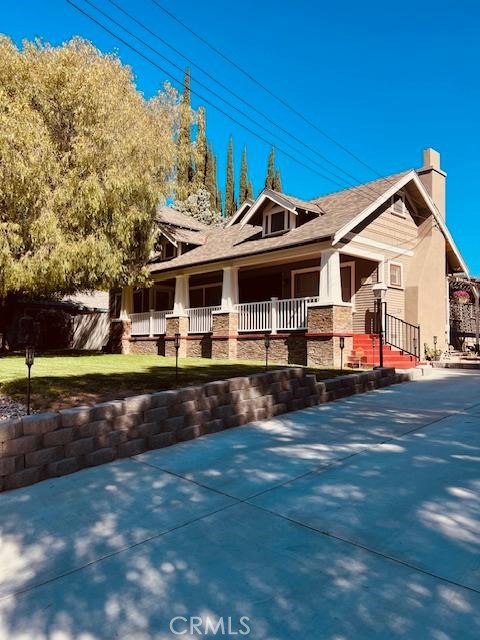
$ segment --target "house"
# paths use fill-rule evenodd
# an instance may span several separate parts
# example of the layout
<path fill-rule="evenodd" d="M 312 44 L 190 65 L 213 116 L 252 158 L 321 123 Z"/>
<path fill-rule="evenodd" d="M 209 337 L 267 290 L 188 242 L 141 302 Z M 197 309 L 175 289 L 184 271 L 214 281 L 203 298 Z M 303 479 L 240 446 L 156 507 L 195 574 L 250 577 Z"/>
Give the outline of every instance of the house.
<path fill-rule="evenodd" d="M 174 354 L 174 334 L 179 334 L 179 356 L 250 359 L 264 358 L 264 333 L 270 333 L 270 359 L 282 362 L 337 367 L 342 359 L 372 365 L 378 360 L 377 319 L 374 295 L 375 284 L 386 284 L 384 319 L 387 364 L 409 366 L 423 356 L 424 344 L 446 348 L 449 342 L 449 312 L 448 275 L 467 273 L 467 267 L 446 225 L 445 210 L 446 173 L 440 167 L 440 154 L 433 149 L 424 150 L 423 166 L 307 201 L 266 189 L 255 200 L 244 203 L 224 228 L 210 228 L 170 208 L 160 209 L 158 222 L 163 239 L 149 265 L 154 285 L 148 289 L 125 288 L 115 293 L 115 319 L 112 326 L 117 351 Z"/>

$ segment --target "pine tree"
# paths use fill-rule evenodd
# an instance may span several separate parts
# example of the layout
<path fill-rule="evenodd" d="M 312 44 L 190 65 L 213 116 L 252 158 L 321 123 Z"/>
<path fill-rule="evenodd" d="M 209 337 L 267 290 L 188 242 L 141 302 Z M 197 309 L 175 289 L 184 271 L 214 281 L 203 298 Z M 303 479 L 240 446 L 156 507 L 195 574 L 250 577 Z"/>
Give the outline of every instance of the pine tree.
<path fill-rule="evenodd" d="M 277 167 L 275 170 L 273 185 L 273 190 L 280 192 L 282 192 L 282 183 L 280 171 Z"/>
<path fill-rule="evenodd" d="M 274 147 L 272 146 L 268 157 L 267 170 L 266 178 L 265 183 L 265 188 L 274 189 L 275 171 L 275 158 Z"/>
<path fill-rule="evenodd" d="M 187 67 L 184 80 L 184 88 L 180 110 L 180 123 L 177 147 L 178 158 L 177 161 L 177 171 L 176 198 L 179 200 L 185 200 L 192 191 L 192 181 L 193 175 L 191 133 L 191 129 L 192 117 L 190 99 L 190 71 Z"/>
<path fill-rule="evenodd" d="M 206 124 L 205 111 L 204 107 L 200 107 L 198 113 L 197 136 L 195 146 L 195 173 L 194 180 L 197 190 L 202 187 L 207 187 L 206 183 L 207 155 Z"/>
<path fill-rule="evenodd" d="M 234 177 L 233 154 L 233 141 L 231 135 L 230 137 L 227 155 L 226 180 L 224 214 L 227 219 L 235 212 L 236 208 L 235 198 Z"/>

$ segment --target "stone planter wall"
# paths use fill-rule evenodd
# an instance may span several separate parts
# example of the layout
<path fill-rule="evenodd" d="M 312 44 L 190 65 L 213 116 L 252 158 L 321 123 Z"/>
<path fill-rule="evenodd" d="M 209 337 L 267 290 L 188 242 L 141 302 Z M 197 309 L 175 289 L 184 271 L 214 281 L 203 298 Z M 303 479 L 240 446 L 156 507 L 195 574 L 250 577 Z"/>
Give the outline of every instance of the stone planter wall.
<path fill-rule="evenodd" d="M 141 395 L 88 407 L 78 407 L 55 412 L 36 414 L 19 419 L 0 422 L 0 491 L 26 486 L 48 478 L 68 474 L 84 468 L 109 462 L 117 458 L 133 456 L 146 450 L 164 447 L 193 438 L 260 420 L 408 379 L 407 373 L 397 374 L 391 368 L 344 376 L 318 383 L 314 375 L 308 375 L 303 368 L 292 368 L 210 383 L 200 386 Z"/>

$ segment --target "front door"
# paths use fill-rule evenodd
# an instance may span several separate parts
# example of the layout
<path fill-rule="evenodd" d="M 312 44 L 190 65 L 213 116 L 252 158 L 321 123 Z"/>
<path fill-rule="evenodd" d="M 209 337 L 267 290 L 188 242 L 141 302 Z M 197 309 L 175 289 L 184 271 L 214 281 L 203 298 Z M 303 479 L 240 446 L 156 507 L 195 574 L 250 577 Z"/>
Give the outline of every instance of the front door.
<path fill-rule="evenodd" d="M 353 273 L 354 273 L 352 264 L 341 265 L 340 273 L 341 277 L 341 283 L 342 301 L 344 302 L 351 303 L 354 292 L 353 289 Z"/>

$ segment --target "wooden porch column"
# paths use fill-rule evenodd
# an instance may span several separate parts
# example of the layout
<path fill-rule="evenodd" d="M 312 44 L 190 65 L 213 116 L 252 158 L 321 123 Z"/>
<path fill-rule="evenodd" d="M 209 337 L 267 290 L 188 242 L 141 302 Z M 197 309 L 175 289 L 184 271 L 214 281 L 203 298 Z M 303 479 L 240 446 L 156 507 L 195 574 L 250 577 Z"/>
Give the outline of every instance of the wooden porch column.
<path fill-rule="evenodd" d="M 222 296 L 221 305 L 222 311 L 229 311 L 233 310 L 239 301 L 238 272 L 238 267 L 233 267 L 229 266 L 223 268 Z"/>
<path fill-rule="evenodd" d="M 341 282 L 340 269 L 340 256 L 339 251 L 333 249 L 328 249 L 321 253 L 320 279 L 319 284 L 319 291 L 320 303 L 333 305 L 342 304 Z"/>
<path fill-rule="evenodd" d="M 175 316 L 185 315 L 185 311 L 189 306 L 189 275 L 180 275 L 176 277 L 175 286 L 174 307 L 172 315 Z"/>

